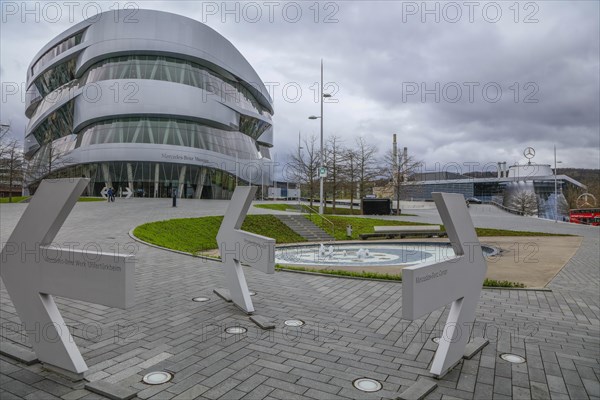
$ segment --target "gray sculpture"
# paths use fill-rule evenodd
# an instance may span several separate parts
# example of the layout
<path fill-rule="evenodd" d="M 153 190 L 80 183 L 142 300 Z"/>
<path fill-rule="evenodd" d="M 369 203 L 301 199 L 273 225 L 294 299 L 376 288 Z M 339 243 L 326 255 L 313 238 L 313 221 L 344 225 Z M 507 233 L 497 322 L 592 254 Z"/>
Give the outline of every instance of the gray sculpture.
<path fill-rule="evenodd" d="M 242 224 L 258 187 L 244 186 L 237 186 L 235 190 L 217 235 L 217 240 L 229 295 L 234 304 L 250 315 L 254 310 L 241 263 L 248 265 L 268 274 L 274 273 L 275 247 L 275 240 L 270 238 L 240 230 Z"/>
<path fill-rule="evenodd" d="M 30 342 L 40 361 L 78 375 L 83 375 L 87 367 L 54 301 L 52 295 L 120 308 L 128 308 L 134 304 L 134 260 L 132 256 L 107 253 L 95 253 L 50 245 L 74 206 L 89 180 L 84 178 L 71 179 L 43 180 L 1 252 L 2 267 L 0 273 L 15 308 L 26 330 L 41 329 L 43 333 Z"/>
<path fill-rule="evenodd" d="M 487 264 L 462 194 L 433 193 L 433 197 L 455 253 L 457 257 L 442 262 L 405 268 L 403 270 L 403 297 L 402 302 L 403 318 L 414 320 L 452 302 L 451 309 L 431 367 L 430 372 L 439 377 L 445 374 L 463 358 L 475 317 L 475 312 L 482 286 L 487 270 Z"/>

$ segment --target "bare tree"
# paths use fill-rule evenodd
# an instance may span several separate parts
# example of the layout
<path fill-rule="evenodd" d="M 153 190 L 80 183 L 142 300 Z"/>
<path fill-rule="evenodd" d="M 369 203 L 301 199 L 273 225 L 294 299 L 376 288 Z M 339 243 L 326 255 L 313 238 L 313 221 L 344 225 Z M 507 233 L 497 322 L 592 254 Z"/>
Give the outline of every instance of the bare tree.
<path fill-rule="evenodd" d="M 340 176 L 342 178 L 344 186 L 348 191 L 350 195 L 350 208 L 352 214 L 354 205 L 354 198 L 356 193 L 356 189 L 357 183 L 359 179 L 358 160 L 358 152 L 353 149 L 345 149 L 342 154 L 342 170 Z"/>
<path fill-rule="evenodd" d="M 327 180 L 331 183 L 330 187 L 332 196 L 332 205 L 333 213 L 335 213 L 337 196 L 340 189 L 341 177 L 341 170 L 343 169 L 344 149 L 342 145 L 342 141 L 339 137 L 334 135 L 328 138 L 325 149 L 325 164 L 328 170 L 328 175 Z"/>
<path fill-rule="evenodd" d="M 296 153 L 291 153 L 291 162 L 292 170 L 295 176 L 295 180 L 300 183 L 307 186 L 310 200 L 310 206 L 313 207 L 313 200 L 318 180 L 319 156 L 319 150 L 317 146 L 317 136 L 311 135 L 308 139 L 304 139 L 303 144 L 304 144 L 303 148 Z"/>
<path fill-rule="evenodd" d="M 18 140 L 9 138 L 10 124 L 0 124 L 0 184 L 8 186 L 9 202 L 12 202 L 14 184 L 22 185 L 23 177 L 23 169 L 24 165 L 22 147 Z"/>
<path fill-rule="evenodd" d="M 401 154 L 397 153 L 395 154 L 393 149 L 390 149 L 384 156 L 382 170 L 382 175 L 386 176 L 389 180 L 396 200 L 396 211 L 397 215 L 400 215 L 400 209 L 399 205 L 401 188 L 405 178 L 415 172 L 422 164 L 422 162 L 416 160 L 412 157 L 408 157 L 405 159 Z"/>
<path fill-rule="evenodd" d="M 521 212 L 525 215 L 532 215 L 537 214 L 538 210 L 538 200 L 536 195 L 534 192 L 526 190 L 519 190 L 511 195 L 509 202 L 509 207 L 513 209 Z"/>
<path fill-rule="evenodd" d="M 24 174 L 24 162 L 22 148 L 21 144 L 16 140 L 11 140 L 5 147 L 4 155 L 0 159 L 0 170 L 2 183 L 6 183 L 8 187 L 9 201 L 12 204 L 13 190 L 16 184 L 22 185 Z"/>
<path fill-rule="evenodd" d="M 358 171 L 359 197 L 363 199 L 366 194 L 367 188 L 378 175 L 378 169 L 375 164 L 375 160 L 377 153 L 377 147 L 373 144 L 368 143 L 366 139 L 361 136 L 356 139 L 356 153 L 357 157 L 356 162 Z"/>

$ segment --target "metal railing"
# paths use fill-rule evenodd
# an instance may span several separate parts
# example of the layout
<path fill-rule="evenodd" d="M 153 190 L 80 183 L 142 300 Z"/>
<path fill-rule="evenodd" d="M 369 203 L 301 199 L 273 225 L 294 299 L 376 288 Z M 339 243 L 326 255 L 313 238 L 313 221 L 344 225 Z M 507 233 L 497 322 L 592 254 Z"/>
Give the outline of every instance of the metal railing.
<path fill-rule="evenodd" d="M 330 240 L 335 240 L 335 225 L 332 221 L 328 219 L 323 215 L 319 214 L 318 210 L 314 209 L 315 208 L 308 206 L 310 205 L 302 205 L 303 210 L 307 211 L 309 215 L 309 218 L 312 219 L 312 215 L 315 215 L 321 218 L 321 220 L 330 225 L 332 230 L 332 239 Z"/>
<path fill-rule="evenodd" d="M 495 206 L 507 212 L 517 215 L 524 216 L 525 214 L 524 212 L 510 208 L 507 207 L 495 201 L 485 201 L 482 203 L 486 204 L 490 204 Z"/>

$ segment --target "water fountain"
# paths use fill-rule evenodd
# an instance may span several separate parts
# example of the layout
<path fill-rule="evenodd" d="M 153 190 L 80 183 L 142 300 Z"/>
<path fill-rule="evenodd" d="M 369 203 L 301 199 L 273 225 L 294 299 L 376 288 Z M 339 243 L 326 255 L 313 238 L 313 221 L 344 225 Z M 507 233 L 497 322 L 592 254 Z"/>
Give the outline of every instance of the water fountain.
<path fill-rule="evenodd" d="M 382 243 L 372 242 L 367 244 L 353 244 L 337 243 L 326 247 L 324 244 L 316 245 L 298 245 L 278 247 L 275 254 L 276 263 L 283 265 L 314 266 L 337 266 L 352 267 L 383 266 L 410 266 L 427 262 L 437 262 L 456 257 L 449 243 L 437 242 L 391 243 Z M 490 247 L 482 246 L 485 255 L 495 254 L 496 250 Z"/>

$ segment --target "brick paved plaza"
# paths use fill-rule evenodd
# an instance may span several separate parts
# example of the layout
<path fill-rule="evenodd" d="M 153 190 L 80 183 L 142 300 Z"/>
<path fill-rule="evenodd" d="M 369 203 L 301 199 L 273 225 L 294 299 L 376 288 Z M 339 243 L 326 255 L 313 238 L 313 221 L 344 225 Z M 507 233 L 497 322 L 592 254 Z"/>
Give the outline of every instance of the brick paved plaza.
<path fill-rule="evenodd" d="M 175 210 L 167 200 L 135 199 L 113 203 L 78 203 L 54 243 L 78 242 L 80 248 L 94 243 L 105 251 L 135 252 L 136 259 L 136 306 L 126 311 L 60 298 L 56 301 L 90 369 L 86 379 L 114 383 L 136 390 L 138 398 L 167 399 L 290 399 L 297 398 L 320 399 L 394 399 L 421 376 L 430 377 L 428 367 L 437 346 L 431 339 L 439 334 L 448 311 L 448 306 L 412 323 L 401 319 L 401 283 L 349 279 L 282 272 L 270 276 L 245 268 L 257 313 L 278 321 L 275 331 L 264 333 L 234 306 L 213 295 L 212 290 L 223 285 L 223 276 L 218 264 L 138 244 L 130 239 L 127 232 L 143 222 L 173 218 L 223 214 L 228 202 L 182 200 Z M 585 237 L 580 249 L 544 291 L 483 289 L 478 309 L 475 333 L 489 339 L 491 343 L 471 360 L 464 360 L 440 381 L 428 398 L 600 399 L 600 305 L 599 229 L 503 214 L 490 206 L 474 206 L 470 209 L 476 226 L 577 234 Z M 37 365 L 26 366 L 3 356 L 0 360 L 0 399 L 93 399 L 104 398 L 83 388 L 84 382 L 73 383 Z M 20 322 L 3 285 L 1 303 L 2 340 L 28 347 L 28 337 L 19 328 Z M 26 205 L 1 205 L 1 241 L 6 241 Z M 175 373 L 172 382 L 152 387 L 140 382 L 144 374 L 157 369 Z M 383 389 L 370 395 L 352 388 L 353 380 L 364 376 L 382 381 Z M 440 222 L 436 210 L 421 210 L 403 219 L 422 222 Z M 511 364 L 498 357 L 507 351 L 526 357 L 525 364 Z M 222 330 L 235 324 L 248 328 L 247 335 L 227 335 Z M 284 320 L 294 318 L 307 322 L 303 328 L 284 328 Z M 190 301 L 195 296 L 208 296 L 210 301 L 202 304 Z M 251 208 L 254 213 L 267 211 Z"/>

